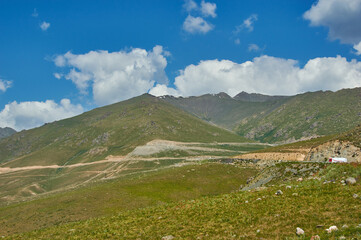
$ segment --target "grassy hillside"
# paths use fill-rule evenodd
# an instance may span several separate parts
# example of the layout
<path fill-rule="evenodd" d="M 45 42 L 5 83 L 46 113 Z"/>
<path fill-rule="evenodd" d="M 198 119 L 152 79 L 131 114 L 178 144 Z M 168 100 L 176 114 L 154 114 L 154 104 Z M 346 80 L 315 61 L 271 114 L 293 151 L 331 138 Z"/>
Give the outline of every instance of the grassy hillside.
<path fill-rule="evenodd" d="M 314 136 L 322 136 L 340 133 L 351 129 L 361 122 L 361 88 L 346 89 L 335 92 L 328 91 L 324 92 L 321 91 L 302 94 L 296 96 L 290 99 L 282 105 L 267 115 L 257 114 L 244 119 L 239 125 L 236 131 L 241 135 L 253 139 L 265 142 L 293 141 Z"/>
<path fill-rule="evenodd" d="M 155 139 L 161 139 L 212 144 L 216 142 L 244 142 L 246 139 L 228 131 L 209 124 L 159 99 L 146 94 L 136 98 L 90 111 L 75 117 L 47 124 L 38 128 L 20 132 L 0 141 L 0 204 L 21 200 L 54 191 L 62 191 L 81 186 L 85 186 L 93 181 L 111 178 L 141 171 L 147 171 L 150 165 L 155 168 L 160 168 L 188 161 L 187 157 L 197 155 L 215 155 L 215 156 L 236 154 L 236 151 L 216 150 L 209 148 L 200 148 L 196 151 L 190 148 L 183 147 L 174 151 L 166 151 L 161 153 L 163 159 L 155 164 L 146 164 L 135 166 L 136 161 L 146 156 L 123 157 L 139 146 Z M 152 158 L 159 158 L 159 155 L 145 157 Z M 172 148 L 165 146 L 165 150 Z M 116 157 L 107 158 L 111 155 Z M 158 159 L 148 159 L 153 161 Z"/>
<path fill-rule="evenodd" d="M 320 145 L 324 144 L 328 142 L 335 141 L 337 140 L 343 142 L 349 142 L 353 145 L 359 148 L 361 148 L 361 123 L 354 128 L 350 130 L 343 133 L 331 135 L 315 138 L 308 140 L 287 144 L 277 146 L 263 149 L 260 149 L 253 152 L 292 152 L 293 149 L 308 149 L 315 148 Z"/>
<path fill-rule="evenodd" d="M 51 123 L 38 128 L 20 132 L 0 141 L 0 159 L 1 167 L 12 167 L 38 165 L 47 165 L 56 164 L 60 165 L 94 161 L 101 159 L 108 155 L 123 155 L 129 153 L 137 146 L 142 145 L 153 139 L 163 139 L 189 142 L 193 141 L 198 142 L 240 142 L 246 139 L 206 123 L 178 109 L 162 100 L 146 94 L 139 97 L 115 104 L 93 110 L 72 118 Z"/>
<path fill-rule="evenodd" d="M 353 194 L 360 194 L 361 188 L 360 182 L 355 185 L 343 185 L 341 181 L 350 175 L 360 179 L 361 169 L 360 165 L 328 164 L 330 165 L 320 165 L 319 170 L 306 180 L 299 182 L 292 180 L 278 186 L 274 185 L 254 191 L 237 192 L 213 197 L 206 197 L 195 200 L 185 201 L 147 208 L 118 213 L 110 217 L 97 218 L 70 224 L 61 225 L 20 235 L 9 237 L 13 239 L 141 239 L 160 239 L 166 236 L 171 236 L 175 239 L 238 239 L 242 238 L 251 239 L 308 239 L 317 234 L 322 239 L 338 239 L 342 237 L 349 239 L 361 239 L 361 229 L 357 220 L 361 218 L 360 197 Z M 338 231 L 329 234 L 324 230 L 334 225 L 338 226 Z M 296 227 L 302 228 L 305 232 L 304 236 L 296 237 Z M 287 163 L 291 166 L 296 165 L 302 168 L 302 163 Z M 280 189 L 284 193 L 280 195 L 274 194 Z"/>
<path fill-rule="evenodd" d="M 361 88 L 355 88 L 353 89 L 345 89 L 335 92 L 328 91 L 310 92 L 293 96 L 270 96 L 259 94 L 250 94 L 243 92 L 237 95 L 233 98 L 224 93 L 216 94 L 207 94 L 199 97 L 177 98 L 169 96 L 161 97 L 166 101 L 200 118 L 231 130 L 233 130 L 242 136 L 259 141 L 272 143 L 279 142 L 292 142 L 316 136 L 325 136 L 340 133 L 348 130 L 356 126 L 361 120 Z"/>
<path fill-rule="evenodd" d="M 128 175 L 119 178 L 98 183 L 90 184 L 85 187 L 44 197 L 36 200 L 0 207 L 0 236 L 5 235 L 33 230 L 63 223 L 87 219 L 92 217 L 107 216 L 112 215 L 117 212 L 157 205 L 161 205 L 182 200 L 193 199 L 205 196 L 232 192 L 230 191 L 238 190 L 240 185 L 245 184 L 247 179 L 255 174 L 258 170 L 251 168 L 241 168 L 236 166 L 212 163 L 201 164 L 172 168 L 168 168 L 158 171 Z M 134 167 L 139 167 L 151 169 L 158 167 L 156 163 L 150 162 L 139 162 L 134 164 Z"/>
<path fill-rule="evenodd" d="M 208 94 L 197 97 L 182 98 L 182 97 L 177 98 L 170 96 L 161 97 L 166 101 L 202 119 L 226 128 L 232 130 L 237 126 L 239 122 L 248 117 L 257 115 L 261 116 L 266 115 L 286 101 L 289 98 L 272 98 L 271 96 L 257 95 L 256 96 L 249 94 L 247 95 L 243 94 L 232 98 L 223 92 L 219 94 Z"/>

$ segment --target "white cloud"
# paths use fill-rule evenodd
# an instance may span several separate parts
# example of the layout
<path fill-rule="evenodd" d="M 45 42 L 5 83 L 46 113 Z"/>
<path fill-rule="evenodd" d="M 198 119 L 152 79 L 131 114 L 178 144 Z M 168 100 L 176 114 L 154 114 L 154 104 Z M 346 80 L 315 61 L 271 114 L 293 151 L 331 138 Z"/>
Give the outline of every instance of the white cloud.
<path fill-rule="evenodd" d="M 43 21 L 40 25 L 40 27 L 42 31 L 46 31 L 50 26 L 50 23 Z"/>
<path fill-rule="evenodd" d="M 256 44 L 249 44 L 248 47 L 248 51 L 253 52 L 251 51 L 256 52 L 261 50 L 259 46 Z"/>
<path fill-rule="evenodd" d="M 240 39 L 238 38 L 234 40 L 234 43 L 237 45 L 241 44 L 240 43 Z"/>
<path fill-rule="evenodd" d="M 252 14 L 251 16 L 244 20 L 242 24 L 237 26 L 236 27 L 236 31 L 235 29 L 234 33 L 237 34 L 243 29 L 247 29 L 250 33 L 251 32 L 254 30 L 254 25 L 255 21 L 259 20 L 258 19 L 258 15 L 256 14 Z"/>
<path fill-rule="evenodd" d="M 262 56 L 253 59 L 253 61 L 248 61 L 241 63 L 237 63 L 227 60 L 212 60 L 202 61 L 197 65 L 190 65 L 185 68 L 175 80 L 175 89 L 169 88 L 161 87 L 162 91 L 168 93 L 174 91 L 178 94 L 185 96 L 202 95 L 200 94 L 225 92 L 232 96 L 237 94 L 242 91 L 253 92 L 274 95 L 289 95 L 296 94 L 308 91 L 327 90 L 338 90 L 342 88 L 348 88 L 361 87 L 361 63 L 355 60 L 349 61 L 345 58 L 339 56 L 327 58 L 317 58 L 309 60 L 303 68 L 300 68 L 297 61 L 290 59 L 285 59 L 266 56 Z M 159 91 L 160 86 L 156 86 Z"/>
<path fill-rule="evenodd" d="M 177 90 L 168 87 L 164 84 L 157 84 L 156 86 L 152 88 L 149 92 L 149 94 L 156 96 L 162 96 L 167 95 L 178 96 L 180 95 Z"/>
<path fill-rule="evenodd" d="M 0 91 L 4 92 L 9 88 L 12 86 L 12 82 L 7 80 L 0 79 Z"/>
<path fill-rule="evenodd" d="M 309 10 L 304 13 L 304 18 L 310 21 L 312 26 L 325 26 L 329 28 L 329 35 L 332 40 L 336 39 L 340 39 L 342 43 L 356 44 L 361 41 L 361 0 L 318 0 Z"/>
<path fill-rule="evenodd" d="M 124 51 L 115 52 L 101 51 L 91 51 L 85 54 L 81 54 L 77 55 L 70 52 L 59 56 L 54 59 L 56 65 L 62 67 L 66 66 L 71 68 L 69 72 L 64 77 L 70 80 L 77 86 L 81 93 L 86 94 L 91 87 L 95 102 L 99 105 L 104 105 L 127 99 L 149 91 L 153 87 L 155 83 L 163 84 L 167 84 L 168 80 L 164 70 L 167 65 L 167 61 L 165 57 L 171 53 L 163 50 L 162 46 L 155 46 L 152 51 L 147 51 L 143 49 L 135 48 L 128 52 Z"/>
<path fill-rule="evenodd" d="M 214 3 L 206 2 L 203 0 L 202 0 L 201 5 L 201 12 L 204 17 L 206 17 L 210 16 L 214 18 L 217 16 L 216 11 L 216 4 Z"/>
<path fill-rule="evenodd" d="M 184 2 L 183 7 L 187 12 L 191 12 L 193 10 L 197 10 L 198 8 L 198 7 L 197 3 L 192 0 L 185 0 L 185 4 Z"/>
<path fill-rule="evenodd" d="M 353 48 L 356 50 L 355 54 L 357 55 L 361 55 L 361 40 L 359 43 L 354 45 Z"/>
<path fill-rule="evenodd" d="M 194 17 L 190 15 L 188 15 L 183 24 L 183 28 L 186 32 L 191 33 L 193 34 L 198 33 L 204 34 L 208 32 L 214 28 L 214 26 L 206 21 L 201 17 Z"/>
<path fill-rule="evenodd" d="M 44 102 L 32 101 L 26 102 L 22 102 L 18 103 L 15 101 L 6 105 L 0 113 L 0 127 L 10 127 L 18 130 L 28 129 L 40 126 L 45 123 L 51 122 L 53 121 L 71 117 L 79 114 L 84 111 L 81 105 L 72 105 L 69 99 L 62 99 L 59 105 L 52 100 L 48 100 Z"/>
<path fill-rule="evenodd" d="M 55 78 L 60 79 L 61 79 L 63 75 L 59 73 L 55 73 L 53 74 Z"/>

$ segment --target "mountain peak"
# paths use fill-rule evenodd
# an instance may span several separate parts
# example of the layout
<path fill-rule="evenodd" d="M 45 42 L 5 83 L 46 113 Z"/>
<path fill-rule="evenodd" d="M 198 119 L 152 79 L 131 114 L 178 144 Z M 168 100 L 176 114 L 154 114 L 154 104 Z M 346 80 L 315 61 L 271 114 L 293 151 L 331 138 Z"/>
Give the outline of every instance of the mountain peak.
<path fill-rule="evenodd" d="M 263 102 L 274 101 L 282 99 L 289 98 L 288 96 L 275 96 L 265 95 L 257 93 L 249 93 L 242 91 L 242 92 L 238 94 L 233 98 L 236 100 L 247 102 Z"/>

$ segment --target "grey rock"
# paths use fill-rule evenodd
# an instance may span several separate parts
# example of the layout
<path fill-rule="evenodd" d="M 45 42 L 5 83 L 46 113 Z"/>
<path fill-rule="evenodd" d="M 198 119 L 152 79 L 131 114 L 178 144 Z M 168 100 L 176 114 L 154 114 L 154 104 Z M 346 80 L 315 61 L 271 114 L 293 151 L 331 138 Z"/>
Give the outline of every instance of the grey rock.
<path fill-rule="evenodd" d="M 356 179 L 352 177 L 348 177 L 346 180 L 346 184 L 348 185 L 352 185 L 356 184 Z"/>
<path fill-rule="evenodd" d="M 353 194 L 353 198 L 357 199 L 358 198 L 358 194 Z"/>
<path fill-rule="evenodd" d="M 296 234 L 300 236 L 300 235 L 304 235 L 305 231 L 304 233 L 304 230 L 298 227 L 296 229 Z"/>
<path fill-rule="evenodd" d="M 274 194 L 279 195 L 283 195 L 283 192 L 280 190 L 279 190 Z"/>
<path fill-rule="evenodd" d="M 171 240 L 175 238 L 175 237 L 171 235 L 167 235 L 167 236 L 162 237 L 162 240 Z"/>

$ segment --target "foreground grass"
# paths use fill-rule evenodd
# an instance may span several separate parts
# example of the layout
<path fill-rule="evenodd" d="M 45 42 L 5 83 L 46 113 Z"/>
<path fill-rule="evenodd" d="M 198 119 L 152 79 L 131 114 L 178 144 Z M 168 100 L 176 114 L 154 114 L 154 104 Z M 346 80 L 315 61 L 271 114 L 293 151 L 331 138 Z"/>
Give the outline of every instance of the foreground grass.
<path fill-rule="evenodd" d="M 193 199 L 209 195 L 214 195 L 231 192 L 239 189 L 240 184 L 245 184 L 246 180 L 257 172 L 255 169 L 241 168 L 236 166 L 212 163 L 199 164 L 167 169 L 146 173 L 140 173 L 101 183 L 94 184 L 78 189 L 53 195 L 37 200 L 12 205 L 0 208 L 0 236 L 5 235 L 33 230 L 69 222 L 87 219 L 94 217 L 107 216 L 112 215 L 117 212 L 180 201 L 180 200 Z M 134 167 L 139 165 L 143 170 L 145 168 L 144 163 L 138 162 Z M 148 166 L 152 169 L 153 165 Z M 149 162 L 150 165 L 155 163 Z"/>
<path fill-rule="evenodd" d="M 317 173 L 322 180 L 313 179 L 301 182 L 287 182 L 290 188 L 285 185 L 269 187 L 259 191 L 239 192 L 212 197 L 204 197 L 196 200 L 184 201 L 119 213 L 110 217 L 97 218 L 71 224 L 61 225 L 47 229 L 39 230 L 21 235 L 11 236 L 10 239 L 160 239 L 165 236 L 171 235 L 178 239 L 297 239 L 295 233 L 296 227 L 301 227 L 305 232 L 305 236 L 299 239 L 309 239 L 313 235 L 317 234 L 323 239 L 338 239 L 341 235 L 349 239 L 354 238 L 361 239 L 361 230 L 358 226 L 361 222 L 361 198 L 353 198 L 353 194 L 361 194 L 361 187 L 359 183 L 352 186 L 343 186 L 340 182 L 345 176 L 352 175 L 360 178 L 360 165 L 335 166 L 331 165 Z M 335 224 L 340 230 L 331 234 L 326 234 L 325 229 Z M 331 178 L 336 182 L 324 184 L 323 181 Z M 276 196 L 275 192 L 281 188 L 283 195 Z M 348 224 L 346 228 L 341 227 Z"/>

